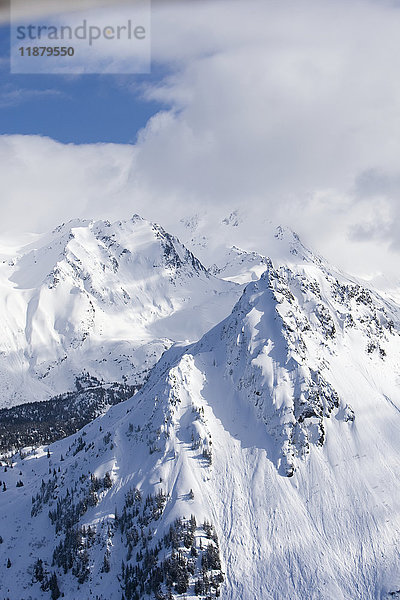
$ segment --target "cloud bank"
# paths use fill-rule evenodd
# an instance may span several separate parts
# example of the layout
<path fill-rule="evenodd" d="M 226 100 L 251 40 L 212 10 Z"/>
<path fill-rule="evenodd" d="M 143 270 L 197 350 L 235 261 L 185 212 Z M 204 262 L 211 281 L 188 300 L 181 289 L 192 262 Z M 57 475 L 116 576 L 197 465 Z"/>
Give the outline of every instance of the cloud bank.
<path fill-rule="evenodd" d="M 87 146 L 64 146 L 47 139 L 27 137 L 0 137 L 0 179 L 2 183 L 1 228 L 19 227 L 44 230 L 62 220 L 78 216 L 121 218 L 137 211 L 174 229 L 174 220 L 197 211 L 224 214 L 237 207 L 248 211 L 258 223 L 263 217 L 292 227 L 312 246 L 345 269 L 367 277 L 380 273 L 396 279 L 400 247 L 400 171 L 398 159 L 400 155 L 400 9 L 396 3 L 361 0 L 277 3 L 254 0 L 245 2 L 221 1 L 158 3 L 153 7 L 153 62 L 168 72 L 161 80 L 144 88 L 144 95 L 165 105 L 141 131 L 136 146 L 99 145 Z"/>

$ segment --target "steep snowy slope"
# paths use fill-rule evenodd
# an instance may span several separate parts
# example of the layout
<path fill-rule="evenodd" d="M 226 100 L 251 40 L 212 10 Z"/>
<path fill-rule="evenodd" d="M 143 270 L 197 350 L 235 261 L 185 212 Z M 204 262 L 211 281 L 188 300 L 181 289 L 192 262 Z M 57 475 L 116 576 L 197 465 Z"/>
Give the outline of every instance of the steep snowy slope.
<path fill-rule="evenodd" d="M 33 400 L 40 400 L 74 389 L 76 376 L 86 373 L 106 382 L 140 383 L 165 349 L 176 341 L 193 341 L 228 314 L 240 293 L 240 287 L 213 277 L 184 246 L 160 227 L 135 216 L 130 221 L 113 223 L 105 222 L 74 221 L 59 227 L 49 235 L 24 248 L 16 259 L 3 261 L 0 270 L 0 309 L 2 316 L 0 327 L 0 380 L 3 392 L 0 407 Z"/>
<path fill-rule="evenodd" d="M 400 521 L 400 331 L 398 306 L 317 262 L 275 268 L 269 261 L 265 274 L 246 288 L 230 315 L 196 343 L 185 347 L 175 346 L 165 353 L 138 394 L 87 426 L 81 433 L 50 446 L 13 459 L 1 477 L 7 490 L 0 492 L 0 534 L 2 538 L 1 593 L 12 600 L 57 597 L 58 587 L 67 600 L 82 598 L 120 599 L 149 598 L 220 597 L 231 600 L 354 600 L 391 599 L 400 588 L 399 553 Z"/>

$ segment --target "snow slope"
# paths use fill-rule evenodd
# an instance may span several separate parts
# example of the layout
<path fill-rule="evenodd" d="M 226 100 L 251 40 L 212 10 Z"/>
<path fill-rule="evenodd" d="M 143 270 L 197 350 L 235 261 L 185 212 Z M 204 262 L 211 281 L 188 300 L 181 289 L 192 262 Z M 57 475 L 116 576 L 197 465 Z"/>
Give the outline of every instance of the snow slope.
<path fill-rule="evenodd" d="M 239 283 L 246 283 L 259 278 L 264 271 L 267 257 L 276 264 L 295 265 L 305 262 L 324 261 L 321 257 L 314 254 L 303 245 L 297 234 L 287 228 L 275 225 L 265 217 L 255 218 L 250 215 L 245 206 L 241 209 L 233 211 L 224 217 L 210 212 L 181 219 L 174 227 L 174 231 L 188 248 L 214 273 L 225 279 L 235 281 Z"/>
<path fill-rule="evenodd" d="M 0 380 L 3 392 L 0 407 L 8 406 L 34 400 L 42 400 L 75 388 L 75 377 L 85 373 L 107 382 L 141 383 L 164 350 L 177 341 L 194 341 L 229 313 L 240 292 L 240 287 L 212 276 L 192 254 L 175 238 L 156 225 L 135 216 L 129 221 L 112 223 L 101 221 L 95 222 L 76 220 L 61 226 L 48 235 L 23 248 L 14 259 L 4 257 L 0 269 Z"/>
<path fill-rule="evenodd" d="M 260 280 L 249 283 L 231 313 L 193 345 L 175 345 L 163 354 L 140 392 L 84 428 L 82 432 L 52 445 L 49 451 L 38 449 L 10 458 L 7 472 L 0 472 L 7 489 L 0 493 L 0 534 L 3 539 L 0 587 L 2 596 L 20 600 L 50 598 L 46 583 L 53 572 L 66 599 L 95 598 L 105 599 L 211 597 L 248 600 L 373 600 L 395 598 L 400 586 L 399 556 L 400 518 L 400 323 L 398 306 L 315 259 L 281 266 L 268 262 Z M 38 575 L 38 558 L 49 575 Z"/>

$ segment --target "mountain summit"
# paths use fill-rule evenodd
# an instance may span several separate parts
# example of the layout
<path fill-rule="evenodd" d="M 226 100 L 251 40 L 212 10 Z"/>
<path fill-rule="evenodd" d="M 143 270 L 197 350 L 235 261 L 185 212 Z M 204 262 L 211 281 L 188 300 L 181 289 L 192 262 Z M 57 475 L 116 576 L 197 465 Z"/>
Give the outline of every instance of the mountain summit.
<path fill-rule="evenodd" d="M 0 494 L 0 531 L 4 561 L 1 583 L 3 595 L 18 598 L 92 598 L 112 600 L 192 598 L 320 600 L 389 599 L 399 596 L 398 545 L 400 530 L 399 460 L 400 430 L 399 354 L 400 346 L 399 307 L 317 259 L 278 265 L 266 257 L 262 276 L 245 287 L 230 313 L 194 343 L 174 345 L 163 353 L 141 389 L 133 397 L 111 409 L 75 435 L 43 448 L 25 448 L 20 454 L 3 458 L 3 490 Z M 189 260 L 191 277 L 211 278 L 200 265 Z"/>
<path fill-rule="evenodd" d="M 131 220 L 123 222 L 91 221 L 75 220 L 57 227 L 52 233 L 23 248 L 15 259 L 2 263 L 0 271 L 2 312 L 3 316 L 0 334 L 0 376 L 3 386 L 2 407 L 29 401 L 42 400 L 75 389 L 75 379 L 86 374 L 106 382 L 125 382 L 132 385 L 141 384 L 162 353 L 174 343 L 197 340 L 207 329 L 229 313 L 240 292 L 240 287 L 214 277 L 181 243 L 162 228 L 135 215 Z"/>

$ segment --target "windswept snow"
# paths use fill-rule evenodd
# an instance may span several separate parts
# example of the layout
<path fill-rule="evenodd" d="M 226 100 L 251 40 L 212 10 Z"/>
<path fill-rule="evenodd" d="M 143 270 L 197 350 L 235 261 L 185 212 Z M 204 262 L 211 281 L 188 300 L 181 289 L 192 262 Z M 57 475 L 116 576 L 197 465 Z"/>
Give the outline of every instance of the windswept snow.
<path fill-rule="evenodd" d="M 33 568 L 39 558 L 48 574 L 56 574 L 59 588 L 66 598 L 134 599 L 133 580 L 139 598 L 168 598 L 168 580 L 173 599 L 215 597 L 218 588 L 224 600 L 390 600 L 400 588 L 399 554 L 400 524 L 400 327 L 399 306 L 338 272 L 306 250 L 302 257 L 283 264 L 263 258 L 264 274 L 247 285 L 231 312 L 194 343 L 172 345 L 154 366 L 144 386 L 135 396 L 110 410 L 78 433 L 47 448 L 26 449 L 23 455 L 10 457 L 0 476 L 7 489 L 0 493 L 0 534 L 3 538 L 0 588 L 3 596 L 21 600 L 49 598 Z M 158 595 L 139 584 L 150 560 L 146 583 L 160 576 Z M 191 279 L 210 276 L 197 261 L 190 260 Z M 204 573 L 216 584 L 207 593 L 195 592 Z M 91 285 L 107 304 L 107 290 L 93 277 L 81 285 Z M 180 568 L 170 570 L 175 551 Z M 187 576 L 187 590 L 179 588 L 182 575 Z M 203 557 L 208 543 L 213 561 Z M 71 546 L 70 529 L 79 528 Z M 220 559 L 224 580 L 218 584 Z"/>

